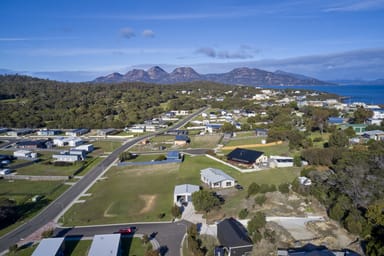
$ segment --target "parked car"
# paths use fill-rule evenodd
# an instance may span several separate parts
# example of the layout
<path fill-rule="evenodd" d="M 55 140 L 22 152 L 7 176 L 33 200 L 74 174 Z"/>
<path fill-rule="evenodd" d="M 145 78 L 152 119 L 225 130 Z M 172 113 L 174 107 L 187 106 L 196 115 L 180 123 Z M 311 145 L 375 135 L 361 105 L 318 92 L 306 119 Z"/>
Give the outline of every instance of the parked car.
<path fill-rule="evenodd" d="M 126 228 L 124 228 L 120 229 L 118 233 L 123 234 L 132 234 L 136 232 L 137 230 L 137 228 L 133 226 Z"/>
<path fill-rule="evenodd" d="M 239 190 L 243 190 L 243 186 L 239 185 L 241 184 L 237 184 L 236 183 L 235 188 Z"/>

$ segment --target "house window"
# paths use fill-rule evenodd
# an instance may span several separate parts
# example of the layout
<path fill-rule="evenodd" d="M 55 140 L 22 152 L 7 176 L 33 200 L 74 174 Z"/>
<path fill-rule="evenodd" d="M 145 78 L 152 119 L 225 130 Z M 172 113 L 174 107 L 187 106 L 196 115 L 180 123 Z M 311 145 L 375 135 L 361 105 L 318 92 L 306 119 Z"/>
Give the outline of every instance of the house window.
<path fill-rule="evenodd" d="M 229 181 L 227 181 L 226 184 L 227 187 L 232 185 L 233 184 Z"/>

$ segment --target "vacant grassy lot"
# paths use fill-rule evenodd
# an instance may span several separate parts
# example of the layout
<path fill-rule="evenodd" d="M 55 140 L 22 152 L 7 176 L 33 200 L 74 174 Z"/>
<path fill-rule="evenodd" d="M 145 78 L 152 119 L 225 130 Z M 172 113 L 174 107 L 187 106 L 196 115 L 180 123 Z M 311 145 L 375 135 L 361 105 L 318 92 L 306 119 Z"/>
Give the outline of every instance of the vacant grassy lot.
<path fill-rule="evenodd" d="M 51 163 L 52 158 L 47 158 L 45 157 L 40 161 L 24 167 L 16 169 L 17 173 L 23 175 L 30 175 L 53 176 L 68 176 L 73 175 L 80 170 L 79 174 L 83 175 L 85 173 L 90 169 L 86 167 L 92 166 L 100 161 L 98 158 L 91 157 L 87 157 L 85 161 L 77 162 L 71 165 L 67 166 L 56 166 Z"/>
<path fill-rule="evenodd" d="M 95 149 L 91 154 L 92 156 L 96 156 L 108 154 L 114 151 L 118 148 L 122 146 L 122 142 L 118 141 L 117 141 L 98 140 L 94 141 L 89 142 L 94 145 L 94 149 Z"/>
<path fill-rule="evenodd" d="M 221 138 L 221 134 L 213 134 L 211 135 L 205 135 L 201 136 L 197 135 L 195 136 L 191 136 L 191 142 L 189 146 L 187 147 L 196 148 L 215 148 Z"/>
<path fill-rule="evenodd" d="M 248 148 L 247 146 L 247 150 L 248 149 L 260 151 L 265 153 L 264 154 L 268 156 L 273 155 L 278 155 L 289 156 L 291 155 L 289 151 L 288 143 L 286 142 L 284 142 L 281 144 L 270 146 L 263 146 Z M 224 150 L 220 153 L 222 153 L 226 155 L 232 151 L 233 150 Z M 246 144 L 250 144 L 252 143 L 248 143 Z"/>
<path fill-rule="evenodd" d="M 237 146 L 241 145 L 256 144 L 261 144 L 261 140 L 266 138 L 263 138 L 254 136 L 252 137 L 236 137 L 231 139 L 225 146 Z"/>
<path fill-rule="evenodd" d="M 61 194 L 69 187 L 61 182 L 53 181 L 35 181 L 15 180 L 17 181 L 0 180 L 0 200 L 6 199 L 14 201 L 17 208 L 18 213 L 22 216 L 17 222 L 7 227 L 0 230 L 0 236 L 8 232 L 12 229 L 20 225 L 22 220 L 25 220 L 32 217 L 44 207 Z M 41 201 L 36 202 L 32 202 L 31 198 L 36 195 L 40 195 L 44 196 Z"/>
<path fill-rule="evenodd" d="M 251 182 L 271 184 L 277 184 L 290 182 L 299 175 L 299 168 L 290 168 L 274 169 L 244 174 L 204 156 L 198 156 L 194 157 L 186 156 L 184 162 L 180 164 L 168 164 L 149 166 L 113 167 L 106 174 L 107 178 L 99 181 L 87 192 L 93 195 L 88 197 L 82 197 L 87 202 L 75 204 L 65 215 L 65 225 L 90 225 L 94 224 L 168 220 L 172 219 L 170 212 L 171 207 L 173 203 L 173 191 L 175 185 L 187 183 L 192 184 L 201 185 L 200 178 L 200 170 L 209 167 L 221 169 L 230 175 L 246 188 L 242 191 L 237 191 L 232 199 L 228 199 L 228 207 L 222 207 L 230 212 L 233 206 L 236 210 L 236 200 L 245 197 L 247 187 Z"/>
<path fill-rule="evenodd" d="M 74 224 L 78 225 L 108 223 L 130 222 L 137 221 L 150 221 L 161 220 L 161 214 L 165 213 L 165 219 L 169 220 L 171 217 L 169 213 L 173 202 L 173 191 L 175 183 L 175 177 L 178 172 L 178 164 L 165 164 L 158 166 L 120 167 L 114 167 L 109 170 L 107 174 L 107 179 L 98 182 L 88 191 L 92 196 L 84 198 L 87 202 L 79 204 L 75 204 L 65 215 L 65 224 L 70 225 Z"/>

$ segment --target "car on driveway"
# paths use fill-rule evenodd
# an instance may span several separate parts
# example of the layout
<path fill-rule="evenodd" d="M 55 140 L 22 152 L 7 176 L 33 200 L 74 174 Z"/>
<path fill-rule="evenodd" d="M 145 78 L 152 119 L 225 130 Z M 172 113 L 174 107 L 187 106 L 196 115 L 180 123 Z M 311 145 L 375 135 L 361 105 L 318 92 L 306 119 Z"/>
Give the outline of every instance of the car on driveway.
<path fill-rule="evenodd" d="M 239 185 L 241 184 L 236 184 L 235 187 L 237 190 L 243 190 L 243 186 Z"/>
<path fill-rule="evenodd" d="M 137 228 L 133 226 L 125 228 L 123 228 L 118 231 L 118 233 L 123 234 L 132 234 L 136 232 L 137 230 Z"/>

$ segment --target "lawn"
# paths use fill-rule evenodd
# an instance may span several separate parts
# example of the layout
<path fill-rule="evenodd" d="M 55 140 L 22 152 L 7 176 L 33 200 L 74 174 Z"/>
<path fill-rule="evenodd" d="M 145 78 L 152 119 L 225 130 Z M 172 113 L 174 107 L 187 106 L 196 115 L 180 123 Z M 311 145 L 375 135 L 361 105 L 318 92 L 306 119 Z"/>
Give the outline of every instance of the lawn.
<path fill-rule="evenodd" d="M 168 164 L 148 166 L 112 167 L 106 174 L 106 179 L 100 180 L 88 191 L 92 196 L 82 198 L 87 202 L 75 204 L 65 215 L 65 221 L 64 225 L 68 226 L 75 225 L 84 225 L 118 223 L 144 221 L 163 221 L 172 219 L 170 212 L 171 207 L 173 203 L 173 191 L 175 185 L 187 183 L 192 184 L 201 185 L 200 176 L 200 170 L 209 167 L 221 169 L 234 178 L 246 188 L 242 191 L 237 191 L 232 199 L 228 199 L 228 207 L 222 207 L 232 213 L 232 208 L 236 209 L 236 201 L 245 197 L 247 187 L 251 182 L 271 184 L 278 184 L 290 182 L 299 175 L 300 168 L 288 168 L 274 169 L 249 173 L 241 173 L 228 166 L 224 165 L 204 156 L 185 156 L 185 160 L 180 164 Z M 164 213 L 166 216 L 159 216 Z"/>
<path fill-rule="evenodd" d="M 32 217 L 43 208 L 60 195 L 69 187 L 61 182 L 55 181 L 34 181 L 18 180 L 12 181 L 4 180 L 0 180 L 0 199 L 9 199 L 15 202 L 17 208 L 19 212 L 22 216 L 17 222 L 7 227 L 0 230 L 0 236 L 8 232 L 13 229 L 22 224 L 22 222 Z M 31 198 L 36 195 L 44 195 L 43 199 L 35 203 L 31 201 Z"/>
<path fill-rule="evenodd" d="M 191 142 L 189 146 L 188 144 L 188 147 L 195 148 L 215 148 L 221 138 L 221 135 L 219 134 L 213 134 L 211 135 L 205 135 L 201 136 L 197 135 L 195 136 L 191 136 Z"/>
<path fill-rule="evenodd" d="M 93 144 L 95 150 L 91 153 L 92 156 L 96 156 L 108 154 L 114 151 L 123 145 L 121 141 L 114 141 L 102 140 L 98 140 L 96 141 L 92 141 L 91 144 Z"/>
<path fill-rule="evenodd" d="M 77 162 L 71 165 L 67 166 L 56 166 L 50 163 L 51 158 L 47 159 L 45 157 L 40 161 L 32 164 L 21 168 L 16 169 L 17 173 L 21 175 L 29 175 L 52 176 L 67 176 L 74 175 L 78 170 L 83 169 L 80 173 L 85 174 L 84 170 L 88 166 L 94 164 L 94 162 L 98 162 L 98 158 L 87 157 L 85 161 Z"/>
<path fill-rule="evenodd" d="M 237 146 L 242 145 L 257 144 L 261 144 L 261 142 L 264 138 L 265 141 L 265 137 L 258 137 L 254 136 L 252 137 L 236 137 L 231 139 L 225 146 Z"/>
<path fill-rule="evenodd" d="M 288 143 L 286 142 L 284 142 L 281 144 L 269 146 L 262 146 L 247 148 L 248 149 L 264 152 L 264 154 L 268 156 L 273 155 L 278 155 L 289 156 L 291 155 L 289 151 Z M 220 153 L 222 153 L 226 155 L 232 151 L 233 150 L 224 150 Z M 247 143 L 250 144 L 252 143 Z"/>
<path fill-rule="evenodd" d="M 131 222 L 140 221 L 148 221 L 171 220 L 170 211 L 173 201 L 173 191 L 175 183 L 175 178 L 178 172 L 179 164 L 165 164 L 157 166 L 123 167 L 113 167 L 106 173 L 107 179 L 96 182 L 94 186 L 87 192 L 93 195 L 86 198 L 86 202 L 74 205 L 65 215 L 65 225 L 83 225 L 90 224 Z M 163 220 L 160 215 L 163 213 L 167 214 Z M 165 187 L 164 183 L 168 184 Z"/>

